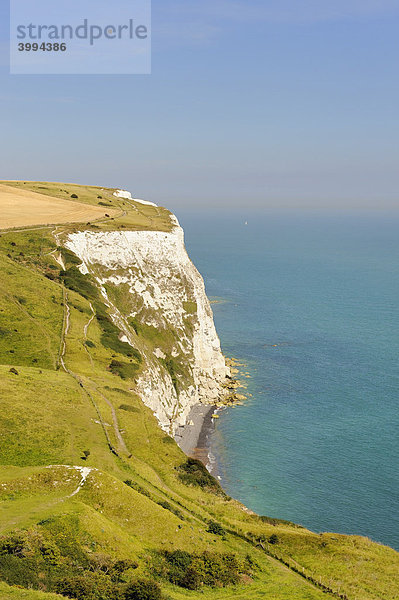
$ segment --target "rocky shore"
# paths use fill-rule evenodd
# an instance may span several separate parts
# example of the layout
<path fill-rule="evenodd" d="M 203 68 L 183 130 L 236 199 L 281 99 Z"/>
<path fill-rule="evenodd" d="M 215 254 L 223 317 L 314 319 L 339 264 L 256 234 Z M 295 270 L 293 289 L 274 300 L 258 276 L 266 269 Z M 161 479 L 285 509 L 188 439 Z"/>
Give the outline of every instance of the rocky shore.
<path fill-rule="evenodd" d="M 192 407 L 185 425 L 181 426 L 176 430 L 175 439 L 179 446 L 187 455 L 200 460 L 210 469 L 209 452 L 210 440 L 210 436 L 214 428 L 214 419 L 219 419 L 218 410 L 233 406 L 242 405 L 244 400 L 248 397 L 236 391 L 244 386 L 236 377 L 240 372 L 238 368 L 244 366 L 234 358 L 226 359 L 226 365 L 229 367 L 230 373 L 222 384 L 223 392 L 217 401 L 212 405 L 199 403 Z"/>

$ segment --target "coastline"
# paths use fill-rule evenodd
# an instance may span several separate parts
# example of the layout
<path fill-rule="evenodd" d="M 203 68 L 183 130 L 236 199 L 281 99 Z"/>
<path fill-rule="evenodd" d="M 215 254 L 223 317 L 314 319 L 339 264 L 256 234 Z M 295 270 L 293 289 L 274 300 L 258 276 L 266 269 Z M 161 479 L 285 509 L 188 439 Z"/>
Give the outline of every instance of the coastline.
<path fill-rule="evenodd" d="M 175 435 L 175 440 L 179 446 L 188 456 L 201 460 L 210 471 L 211 468 L 209 453 L 209 436 L 214 427 L 213 415 L 218 408 L 214 405 L 204 404 L 198 403 L 192 407 L 186 424 L 177 429 Z"/>
<path fill-rule="evenodd" d="M 209 404 L 197 403 L 191 409 L 185 424 L 181 426 L 176 430 L 174 438 L 176 442 L 187 456 L 200 460 L 214 477 L 218 477 L 217 464 L 211 452 L 211 435 L 215 428 L 215 415 L 224 408 L 242 405 L 243 400 L 247 400 L 247 395 L 239 394 L 238 390 L 245 391 L 246 385 L 236 378 L 238 374 L 239 376 L 250 377 L 248 372 L 242 373 L 238 367 L 245 367 L 234 358 L 227 358 L 226 363 L 230 370 L 230 375 L 226 377 L 226 381 L 224 385 L 225 397 L 214 404 Z"/>

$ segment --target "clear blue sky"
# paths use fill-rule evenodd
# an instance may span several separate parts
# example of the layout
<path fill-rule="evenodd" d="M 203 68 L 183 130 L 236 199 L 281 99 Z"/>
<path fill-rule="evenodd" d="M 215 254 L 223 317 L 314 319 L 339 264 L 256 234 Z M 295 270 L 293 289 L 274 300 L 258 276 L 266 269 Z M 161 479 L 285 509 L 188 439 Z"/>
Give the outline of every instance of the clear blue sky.
<path fill-rule="evenodd" d="M 309 207 L 390 208 L 399 206 L 399 0 L 153 0 L 153 73 L 149 76 L 12 76 L 8 75 L 8 3 L 1 0 L 0 94 L 1 118 L 0 178 L 70 181 L 127 188 L 136 195 L 175 208 L 198 205 L 226 207 L 244 204 L 248 207 Z"/>

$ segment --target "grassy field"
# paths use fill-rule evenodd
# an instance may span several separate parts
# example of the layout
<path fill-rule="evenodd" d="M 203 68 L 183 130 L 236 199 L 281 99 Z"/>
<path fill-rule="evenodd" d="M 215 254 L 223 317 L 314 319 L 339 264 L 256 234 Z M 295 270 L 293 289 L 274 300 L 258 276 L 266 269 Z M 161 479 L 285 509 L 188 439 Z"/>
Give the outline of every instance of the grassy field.
<path fill-rule="evenodd" d="M 46 593 L 38 591 L 32 590 L 25 590 L 15 586 L 9 586 L 1 582 L 0 583 L 0 596 L 2 600 L 62 600 L 63 596 L 58 594 Z"/>
<path fill-rule="evenodd" d="M 160 586 L 164 599 L 245 600 L 317 600 L 342 597 L 351 600 L 393 600 L 399 597 L 399 554 L 362 537 L 314 533 L 296 525 L 251 515 L 242 505 L 212 487 L 201 471 L 184 482 L 180 476 L 187 459 L 172 439 L 160 429 L 151 411 L 143 405 L 135 386 L 135 374 L 124 379 L 110 369 L 112 360 L 136 365 L 134 374 L 143 367 L 136 357 L 128 357 L 109 326 L 95 317 L 94 309 L 107 312 L 97 296 L 91 298 L 86 281 L 76 278 L 76 290 L 65 289 L 55 254 L 59 252 L 51 227 L 33 231 L 10 231 L 0 236 L 0 598 L 15 600 L 56 600 L 55 592 L 83 600 L 124 600 L 127 587 L 142 577 L 152 579 Z M 134 221 L 136 227 L 167 229 L 168 210 L 127 206 L 111 196 L 112 190 L 47 183 L 49 197 L 56 189 L 75 193 L 84 204 L 95 205 L 100 194 L 126 215 L 98 226 L 116 228 Z M 165 332 L 161 341 L 154 329 L 136 323 L 137 352 L 142 356 L 156 344 L 167 350 L 172 332 Z M 36 192 L 44 183 L 13 183 Z M 231 581 L 225 584 L 219 580 L 222 571 L 230 573 Z M 115 304 L 125 301 L 114 294 Z M 64 320 L 69 313 L 67 333 Z M 195 589 L 181 586 L 197 584 Z"/>
<path fill-rule="evenodd" d="M 0 229 L 16 228 L 46 224 L 70 223 L 94 220 L 105 217 L 107 209 L 97 206 L 89 206 L 83 203 L 64 198 L 56 198 L 36 192 L 8 185 L 0 184 Z M 117 211 L 110 208 L 109 216 L 115 216 Z"/>
<path fill-rule="evenodd" d="M 31 227 L 32 225 L 59 224 L 64 224 L 63 231 L 70 231 L 81 229 L 76 223 L 82 223 L 84 229 L 103 230 L 151 230 L 170 231 L 172 227 L 170 219 L 170 212 L 164 208 L 145 205 L 113 196 L 114 189 L 90 186 L 49 182 L 7 181 L 0 181 L 0 205 L 10 211 L 10 217 L 4 218 L 0 216 L 0 229 Z M 7 195 L 15 200 L 7 200 Z M 49 209 L 45 212 L 44 206 Z M 40 202 L 37 201 L 40 194 Z M 43 205 L 43 210 L 39 209 Z"/>

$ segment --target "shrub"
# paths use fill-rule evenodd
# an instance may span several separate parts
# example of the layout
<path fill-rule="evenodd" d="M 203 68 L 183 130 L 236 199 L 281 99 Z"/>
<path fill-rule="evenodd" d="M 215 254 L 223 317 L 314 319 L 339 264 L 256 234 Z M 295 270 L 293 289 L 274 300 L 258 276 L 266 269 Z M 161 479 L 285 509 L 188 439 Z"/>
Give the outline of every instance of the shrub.
<path fill-rule="evenodd" d="M 167 435 L 162 438 L 162 442 L 166 444 L 174 444 L 175 442 L 175 440 L 171 437 L 168 435 Z"/>
<path fill-rule="evenodd" d="M 276 534 L 272 534 L 268 539 L 268 542 L 273 545 L 278 543 L 279 541 L 279 539 L 277 535 Z"/>
<path fill-rule="evenodd" d="M 24 552 L 24 540 L 22 536 L 18 534 L 12 534 L 9 536 L 5 536 L 0 539 L 0 556 L 11 555 L 19 556 L 23 556 Z"/>
<path fill-rule="evenodd" d="M 134 378 L 139 368 L 138 364 L 124 362 L 122 361 L 112 360 L 109 366 L 110 371 L 115 375 L 119 376 L 120 378 L 125 380 Z"/>
<path fill-rule="evenodd" d="M 180 570 L 184 571 L 191 565 L 192 559 L 191 554 L 183 550 L 179 550 L 172 551 L 165 551 L 165 557 L 169 564 Z"/>
<path fill-rule="evenodd" d="M 71 198 L 77 199 L 78 197 L 79 196 L 73 193 L 72 195 L 71 193 Z"/>
<path fill-rule="evenodd" d="M 209 523 L 207 530 L 208 533 L 211 533 L 215 535 L 225 535 L 225 531 L 222 526 L 218 523 L 214 521 L 210 520 Z"/>
<path fill-rule="evenodd" d="M 124 573 L 126 571 L 130 569 L 137 569 L 139 565 L 136 561 L 128 560 L 129 559 L 125 559 L 123 560 L 119 560 L 114 563 L 111 568 L 110 572 L 112 577 L 120 578 Z"/>
<path fill-rule="evenodd" d="M 242 574 L 251 575 L 251 569 L 247 560 L 241 563 L 234 554 L 227 553 L 223 554 L 219 553 L 206 551 L 199 554 L 190 554 L 182 550 L 177 550 L 172 552 L 166 551 L 159 555 L 163 562 L 160 569 L 158 565 L 158 574 L 167 578 L 169 582 L 184 588 L 192 590 L 198 589 L 203 585 L 214 587 L 223 587 L 229 585 L 238 583 Z"/>
<path fill-rule="evenodd" d="M 162 557 L 166 564 L 162 572 L 165 577 L 173 584 L 182 587 L 186 587 L 184 584 L 185 577 L 193 559 L 192 555 L 185 551 L 181 550 L 176 550 L 172 552 L 168 551 L 164 552 Z M 187 588 L 190 589 L 197 589 L 195 588 Z"/>
<path fill-rule="evenodd" d="M 38 575 L 27 562 L 26 560 L 14 555 L 1 556 L 0 567 L 0 580 L 4 581 L 10 585 L 16 585 L 28 588 L 33 587 L 37 587 L 39 583 Z"/>
<path fill-rule="evenodd" d="M 162 595 L 161 590 L 159 586 L 155 581 L 144 579 L 138 579 L 137 581 L 131 584 L 126 588 L 125 593 L 125 600 L 162 600 Z"/>
<path fill-rule="evenodd" d="M 156 503 L 166 510 L 168 510 L 180 519 L 185 521 L 185 519 L 181 511 L 173 506 L 168 502 L 163 500 L 159 500 L 161 501 L 156 501 Z"/>
<path fill-rule="evenodd" d="M 253 515 L 252 517 L 256 520 L 260 520 L 263 522 L 273 525 L 277 525 L 282 524 L 289 525 L 289 526 L 303 529 L 303 526 L 292 522 L 288 520 L 272 518 L 267 516 L 263 516 Z"/>
<path fill-rule="evenodd" d="M 191 566 L 199 575 L 203 584 L 213 587 L 218 586 L 225 586 L 238 583 L 240 576 L 240 566 L 234 555 L 226 554 L 220 554 L 206 551 L 196 557 Z"/>
<path fill-rule="evenodd" d="M 177 378 L 178 366 L 176 362 L 171 356 L 167 356 L 167 358 L 165 359 L 161 359 L 161 361 L 164 366 L 168 372 L 171 378 L 174 387 L 177 394 L 179 390 L 178 387 L 178 380 Z"/>
<path fill-rule="evenodd" d="M 179 474 L 179 478 L 184 484 L 198 486 L 209 491 L 222 495 L 225 495 L 220 485 L 212 475 L 207 470 L 201 461 L 189 457 L 183 464 L 178 467 Z"/>
<path fill-rule="evenodd" d="M 120 388 L 116 387 L 111 387 L 106 385 L 104 388 L 105 389 L 109 391 L 117 392 L 117 393 L 131 397 L 131 392 L 129 392 Z"/>
<path fill-rule="evenodd" d="M 58 246 L 57 249 L 60 253 L 64 263 L 67 267 L 80 265 L 82 261 L 70 250 L 62 246 Z"/>
<path fill-rule="evenodd" d="M 10 368 L 9 372 L 16 375 L 19 375 L 18 371 L 13 367 L 11 368 Z"/>
<path fill-rule="evenodd" d="M 133 412 L 136 413 L 140 412 L 139 409 L 133 406 L 126 404 L 121 404 L 119 407 L 119 409 L 129 412 Z"/>
<path fill-rule="evenodd" d="M 98 292 L 96 287 L 89 275 L 83 275 L 80 271 L 76 266 L 73 266 L 64 271 L 60 271 L 60 276 L 63 281 L 65 286 L 70 289 L 80 294 L 87 299 L 93 300 L 97 298 Z"/>
<path fill-rule="evenodd" d="M 141 353 L 136 349 L 132 348 L 130 344 L 119 339 L 120 331 L 103 308 L 103 306 L 98 303 L 96 305 L 96 318 L 103 332 L 101 336 L 101 343 L 106 347 L 118 353 L 135 359 L 136 361 L 141 362 Z"/>
<path fill-rule="evenodd" d="M 55 585 L 55 591 L 60 594 L 72 598 L 83 599 L 88 597 L 92 595 L 93 588 L 90 582 L 86 577 L 82 576 L 75 576 L 77 577 L 63 578 L 57 581 Z"/>
<path fill-rule="evenodd" d="M 23 588 L 43 589 L 49 592 L 56 592 L 77 600 L 123 600 L 125 572 L 138 566 L 133 560 L 115 560 L 109 555 L 99 552 L 89 554 L 80 542 L 80 531 L 78 521 L 51 517 L 41 521 L 33 528 L 0 537 L 0 580 Z"/>
<path fill-rule="evenodd" d="M 96 347 L 95 343 L 90 340 L 86 340 L 85 343 L 86 346 L 90 348 L 94 348 Z"/>
<path fill-rule="evenodd" d="M 129 318 L 128 322 L 129 324 L 135 332 L 137 336 L 138 334 L 139 336 L 140 326 L 138 320 L 134 318 Z"/>
<path fill-rule="evenodd" d="M 201 577 L 199 573 L 193 568 L 188 568 L 185 573 L 180 582 L 180 586 L 186 589 L 191 590 L 198 590 L 201 585 Z"/>
<path fill-rule="evenodd" d="M 87 571 L 84 574 L 61 578 L 54 583 L 55 591 L 62 595 L 78 600 L 101 600 L 105 598 L 115 600 L 122 598 L 121 591 L 121 586 L 114 583 L 106 574 L 99 572 L 94 573 Z"/>
<path fill-rule="evenodd" d="M 151 494 L 145 489 L 135 482 L 129 479 L 128 479 L 124 481 L 125 484 L 141 494 L 146 496 L 147 497 L 151 498 Z"/>
<path fill-rule="evenodd" d="M 51 272 L 46 272 L 44 275 L 46 278 L 52 281 L 56 280 L 57 278 L 56 274 L 55 274 Z"/>

